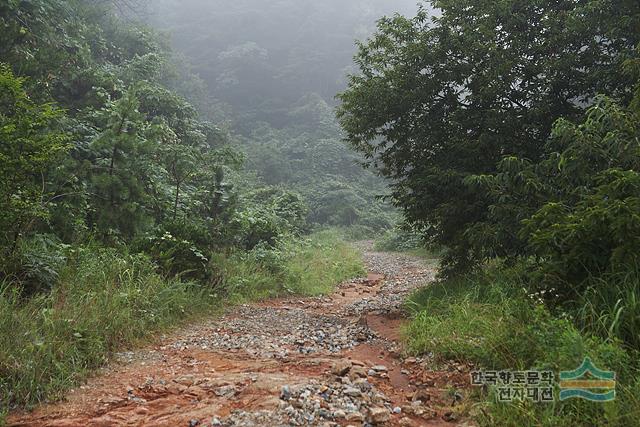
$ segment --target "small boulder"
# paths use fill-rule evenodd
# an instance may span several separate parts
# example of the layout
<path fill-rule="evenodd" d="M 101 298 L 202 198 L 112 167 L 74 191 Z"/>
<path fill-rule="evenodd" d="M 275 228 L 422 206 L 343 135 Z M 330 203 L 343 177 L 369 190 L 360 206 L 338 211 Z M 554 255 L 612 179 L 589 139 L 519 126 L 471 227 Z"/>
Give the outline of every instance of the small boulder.
<path fill-rule="evenodd" d="M 371 422 L 375 425 L 383 424 L 389 421 L 390 417 L 390 413 L 386 408 L 382 407 L 374 407 L 369 409 L 369 417 Z"/>
<path fill-rule="evenodd" d="M 364 416 L 359 412 L 350 412 L 352 413 L 348 413 L 345 418 L 348 421 L 357 421 L 361 422 L 364 421 Z"/>
<path fill-rule="evenodd" d="M 343 393 L 348 396 L 352 397 L 356 397 L 361 395 L 361 390 L 358 390 L 360 389 L 353 387 L 349 386 L 344 388 Z"/>
<path fill-rule="evenodd" d="M 347 374 L 352 367 L 352 363 L 350 361 L 346 360 L 341 360 L 334 363 L 331 369 L 331 373 L 337 376 L 341 377 Z"/>

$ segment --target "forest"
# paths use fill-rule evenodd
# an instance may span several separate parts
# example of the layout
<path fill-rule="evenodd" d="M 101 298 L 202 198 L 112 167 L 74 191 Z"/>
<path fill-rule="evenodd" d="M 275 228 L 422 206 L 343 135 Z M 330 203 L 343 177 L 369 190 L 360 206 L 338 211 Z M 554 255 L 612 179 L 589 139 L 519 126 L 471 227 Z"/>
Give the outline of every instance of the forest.
<path fill-rule="evenodd" d="M 429 412 L 453 425 L 632 426 L 640 420 L 640 4 L 635 0 L 356 0 L 349 2 L 228 0 L 0 0 L 0 425 L 51 425 L 18 421 L 11 416 L 59 401 L 114 360 L 116 354 L 153 343 L 161 335 L 248 306 L 256 317 L 265 303 L 288 298 L 308 304 L 345 295 L 344 283 L 361 285 L 380 273 L 382 306 L 398 301 L 398 363 L 421 360 L 420 373 L 439 376 L 454 364 L 465 374 L 466 386 L 448 378 L 430 390 L 430 410 L 417 411 L 415 385 L 411 406 L 353 402 L 363 416 L 350 418 L 323 393 L 329 415 L 317 411 L 298 420 L 270 417 L 270 425 L 343 425 L 341 412 L 360 425 L 425 425 Z M 525 398 L 501 402 L 498 387 L 471 387 L 469 370 L 565 372 L 588 360 L 615 375 L 615 398 L 605 402 L 571 399 L 544 403 Z M 381 336 L 366 318 L 384 311 L 379 308 L 356 316 L 359 337 Z M 230 418 L 209 425 L 266 425 Z M 350 322 L 354 315 L 327 311 L 326 315 Z M 436 277 L 411 278 L 425 267 Z M 405 259 L 428 266 L 405 270 Z M 373 299 L 365 292 L 358 294 L 365 306 Z M 189 426 L 209 424 L 186 417 Z M 375 368 L 368 381 L 381 381 Z M 416 282 L 406 289 L 404 275 Z"/>

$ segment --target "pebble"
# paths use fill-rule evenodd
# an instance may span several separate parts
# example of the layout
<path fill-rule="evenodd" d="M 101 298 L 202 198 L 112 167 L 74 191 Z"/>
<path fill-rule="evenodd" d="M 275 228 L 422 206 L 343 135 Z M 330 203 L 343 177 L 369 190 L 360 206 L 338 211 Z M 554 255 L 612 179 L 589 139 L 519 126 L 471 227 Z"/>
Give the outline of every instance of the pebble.
<path fill-rule="evenodd" d="M 283 400 L 289 400 L 291 396 L 290 386 L 286 385 L 282 387 L 280 397 Z"/>

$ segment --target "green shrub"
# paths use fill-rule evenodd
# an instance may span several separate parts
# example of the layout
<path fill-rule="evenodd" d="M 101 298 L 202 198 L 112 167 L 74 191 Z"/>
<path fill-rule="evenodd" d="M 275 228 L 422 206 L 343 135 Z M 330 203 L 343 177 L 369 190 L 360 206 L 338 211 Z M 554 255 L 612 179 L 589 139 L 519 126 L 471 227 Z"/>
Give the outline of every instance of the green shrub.
<path fill-rule="evenodd" d="M 69 136 L 62 131 L 61 121 L 65 118 L 64 112 L 52 104 L 39 104 L 31 99 L 25 88 L 25 80 L 14 75 L 9 65 L 0 62 L 0 183 L 0 198 L 2 205 L 0 212 L 0 272 L 4 270 L 4 259 L 13 255 L 17 242 L 34 230 L 37 224 L 48 219 L 51 205 L 48 201 L 54 196 L 50 179 L 51 171 L 61 162 L 69 148 Z"/>
<path fill-rule="evenodd" d="M 137 250 L 149 255 L 162 273 L 169 277 L 178 277 L 205 282 L 210 276 L 207 266 L 209 260 L 204 254 L 205 250 L 200 248 L 193 241 L 177 236 L 166 230 L 156 230 L 158 231 L 137 239 L 133 246 Z"/>
<path fill-rule="evenodd" d="M 24 294 L 32 294 L 37 292 L 49 290 L 57 280 L 60 272 L 66 263 L 67 258 L 66 251 L 69 246 L 64 244 L 54 235 L 37 234 L 19 241 L 16 248 L 6 265 L 8 266 L 3 273 L 21 284 L 21 289 Z"/>
<path fill-rule="evenodd" d="M 639 110 L 633 107 L 625 107 L 606 97 L 598 97 L 581 122 L 577 124 L 563 118 L 556 122 L 541 159 L 537 162 L 512 156 L 502 158 L 495 176 L 483 175 L 468 178 L 469 183 L 475 184 L 480 192 L 488 190 L 493 200 L 487 220 L 476 224 L 468 230 L 466 237 L 474 242 L 477 252 L 488 258 L 499 256 L 516 258 L 520 256 L 535 256 L 537 261 L 537 281 L 561 296 L 572 299 L 578 298 L 588 286 L 596 282 L 588 280 L 595 277 L 633 273 L 640 263 L 640 177 Z"/>
<path fill-rule="evenodd" d="M 230 224 L 238 231 L 235 236 L 238 246 L 246 250 L 250 250 L 260 243 L 264 243 L 271 246 L 275 245 L 278 239 L 288 232 L 288 224 L 284 218 L 279 217 L 277 213 L 271 208 L 262 206 L 256 206 L 252 207 L 248 207 L 241 211 L 237 212 Z"/>

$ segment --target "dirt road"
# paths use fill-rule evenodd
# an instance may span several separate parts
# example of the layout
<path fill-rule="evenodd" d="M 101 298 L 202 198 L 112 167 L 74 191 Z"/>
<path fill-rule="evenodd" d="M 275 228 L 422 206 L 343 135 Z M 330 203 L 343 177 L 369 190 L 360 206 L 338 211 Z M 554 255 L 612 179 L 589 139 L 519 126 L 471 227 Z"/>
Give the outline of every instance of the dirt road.
<path fill-rule="evenodd" d="M 457 425 L 450 408 L 456 401 L 450 390 L 469 383 L 463 368 L 458 367 L 436 371 L 429 370 L 430 361 L 404 357 L 400 343 L 401 303 L 409 292 L 434 279 L 435 267 L 408 255 L 373 252 L 370 244 L 362 244 L 369 277 L 342 284 L 332 296 L 312 298 L 287 298 L 233 308 L 223 317 L 196 324 L 159 339 L 155 345 L 131 353 L 123 353 L 86 384 L 70 392 L 64 402 L 42 406 L 33 412 L 12 414 L 8 420 L 10 426 L 280 426 L 303 425 L 326 426 L 370 425 L 415 426 Z"/>

